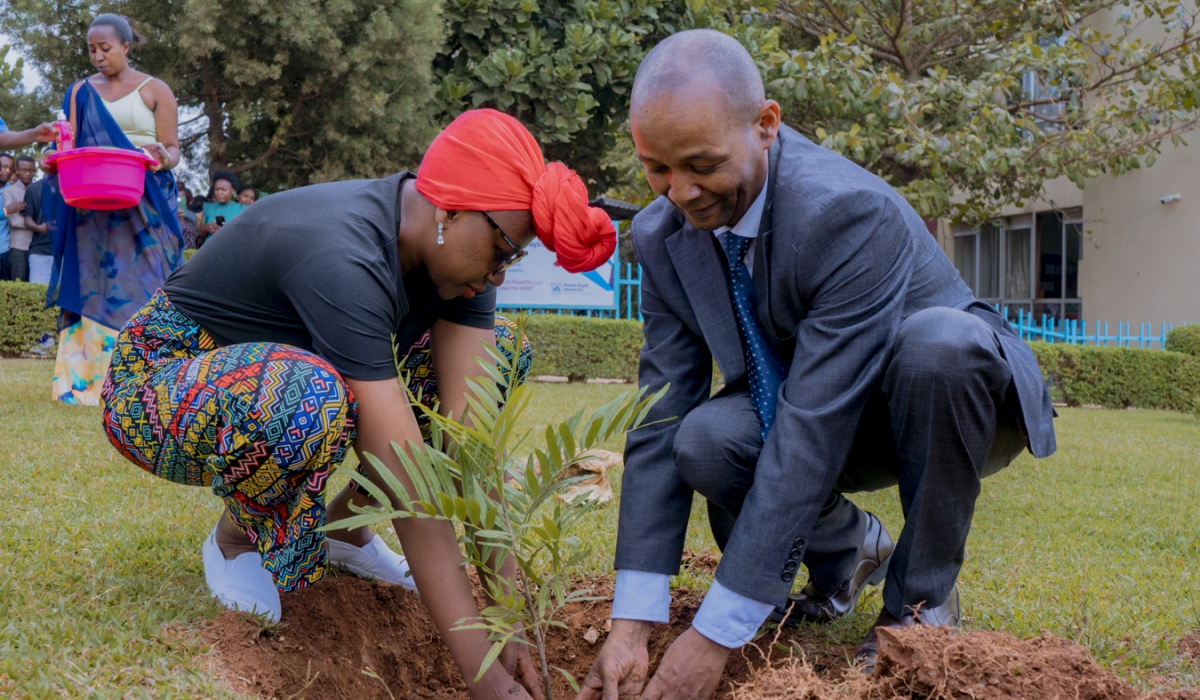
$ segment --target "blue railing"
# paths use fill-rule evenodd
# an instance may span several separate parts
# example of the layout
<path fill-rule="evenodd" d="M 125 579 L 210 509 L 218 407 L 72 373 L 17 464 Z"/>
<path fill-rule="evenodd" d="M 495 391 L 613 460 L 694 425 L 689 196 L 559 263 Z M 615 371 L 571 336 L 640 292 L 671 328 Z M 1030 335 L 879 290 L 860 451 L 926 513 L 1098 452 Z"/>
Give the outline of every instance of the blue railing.
<path fill-rule="evenodd" d="M 1092 332 L 1088 333 L 1089 325 L 1086 320 L 1061 320 L 1045 315 L 1039 321 L 1023 309 L 1018 309 L 1014 318 L 1006 307 L 1001 312 L 1007 317 L 1023 339 L 1057 343 L 1084 345 L 1089 344 L 1107 346 L 1149 348 L 1155 344 L 1161 349 L 1165 347 L 1167 334 L 1175 327 L 1170 323 L 1159 323 L 1159 332 L 1155 335 L 1152 323 L 1144 322 L 1139 323 L 1139 331 L 1136 335 L 1132 333 L 1132 323 L 1117 321 L 1115 334 L 1111 333 L 1108 322 L 1092 324 Z"/>
<path fill-rule="evenodd" d="M 635 263 L 618 263 L 615 270 L 614 291 L 614 305 L 610 308 L 535 308 L 501 307 L 497 311 L 508 314 L 521 313 L 572 315 L 584 317 L 617 319 L 642 320 L 640 309 L 642 269 L 640 265 Z"/>
<path fill-rule="evenodd" d="M 1023 339 L 1058 343 L 1147 348 L 1156 346 L 1161 349 L 1165 346 L 1167 334 L 1174 328 L 1174 323 L 1160 323 L 1156 334 L 1153 323 L 1144 322 L 1138 323 L 1138 334 L 1133 334 L 1131 322 L 1116 322 L 1114 334 L 1108 322 L 1092 324 L 1090 329 L 1087 320 L 1059 320 L 1044 314 L 1039 321 L 1023 308 L 1018 308 L 1014 316 L 1006 306 L 1001 311 L 1010 321 Z M 640 310 L 642 272 L 641 266 L 635 263 L 619 263 L 616 270 L 614 304 L 612 308 L 586 309 L 554 308 L 523 309 L 504 307 L 499 310 L 506 313 L 526 312 L 606 318 L 643 320 Z"/>

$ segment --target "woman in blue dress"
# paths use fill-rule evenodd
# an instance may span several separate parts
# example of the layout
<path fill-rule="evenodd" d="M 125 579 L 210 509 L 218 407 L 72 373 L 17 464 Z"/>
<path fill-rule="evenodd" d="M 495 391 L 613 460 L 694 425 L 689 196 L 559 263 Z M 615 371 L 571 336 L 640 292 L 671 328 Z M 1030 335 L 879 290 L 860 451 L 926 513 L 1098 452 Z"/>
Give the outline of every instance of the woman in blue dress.
<path fill-rule="evenodd" d="M 116 211 L 95 211 L 69 207 L 62 199 L 56 176 L 48 179 L 42 201 L 54 245 L 54 269 L 46 303 L 61 308 L 59 342 L 53 389 L 55 398 L 69 404 L 97 405 L 117 333 L 182 263 L 183 239 L 175 209 L 178 194 L 171 170 L 180 161 L 176 98 L 164 82 L 133 69 L 127 61 L 131 48 L 145 42 L 124 16 L 102 13 L 93 20 L 87 36 L 89 57 L 98 74 L 72 84 L 62 106 L 74 125 L 76 147 L 105 146 L 145 152 L 158 162 L 146 171 L 143 197 L 136 206 Z"/>

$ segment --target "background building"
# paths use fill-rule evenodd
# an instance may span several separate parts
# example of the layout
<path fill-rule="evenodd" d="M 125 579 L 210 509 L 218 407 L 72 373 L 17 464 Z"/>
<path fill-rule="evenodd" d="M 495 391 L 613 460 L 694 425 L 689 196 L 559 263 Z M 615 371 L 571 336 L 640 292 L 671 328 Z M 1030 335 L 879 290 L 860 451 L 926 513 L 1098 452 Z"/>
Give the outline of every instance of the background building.
<path fill-rule="evenodd" d="M 1200 148 L 1174 147 L 1166 143 L 1154 166 L 1115 177 L 1105 176 L 1089 181 L 1083 191 L 1064 178 L 1046 184 L 1045 200 L 1006 209 L 996 221 L 976 228 L 943 224 L 938 228 L 940 243 L 979 298 L 1009 307 L 1013 316 L 1020 307 L 1040 318 L 1043 313 L 1058 319 L 1084 319 L 1093 322 L 1153 322 L 1157 331 L 1159 323 L 1200 323 Z M 1114 32 L 1110 13 L 1093 18 L 1101 31 Z M 1039 82 L 1027 78 L 1026 92 L 1037 92 Z M 1155 31 L 1152 24 L 1140 36 Z"/>

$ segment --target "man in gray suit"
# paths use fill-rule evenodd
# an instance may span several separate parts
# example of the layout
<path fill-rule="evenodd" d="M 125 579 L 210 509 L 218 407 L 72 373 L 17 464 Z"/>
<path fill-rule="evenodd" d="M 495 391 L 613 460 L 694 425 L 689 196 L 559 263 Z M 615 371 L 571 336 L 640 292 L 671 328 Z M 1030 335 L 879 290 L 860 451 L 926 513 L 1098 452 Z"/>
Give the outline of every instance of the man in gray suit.
<path fill-rule="evenodd" d="M 981 479 L 1005 466 L 1026 447 L 1039 458 L 1055 450 L 1051 401 L 1032 352 L 995 310 L 975 299 L 915 211 L 885 182 L 780 123 L 779 105 L 767 98 L 752 58 L 734 39 L 715 32 L 693 29 L 660 42 L 639 68 L 631 99 L 631 126 L 639 159 L 658 198 L 634 219 L 631 238 L 643 268 L 642 303 L 646 341 L 641 354 L 640 385 L 654 389 L 670 383 L 670 391 L 649 416 L 656 424 L 628 436 L 620 509 L 612 631 L 579 696 L 587 700 L 638 694 L 645 684 L 649 626 L 668 620 L 668 577 L 678 571 L 694 491 L 706 497 L 713 534 L 724 553 L 713 584 L 690 629 L 669 648 L 644 698 L 705 698 L 714 691 L 730 650 L 750 640 L 773 610 L 821 622 L 850 613 L 863 586 L 885 580 L 884 608 L 858 654 L 867 668 L 873 663 L 877 626 L 958 625 L 957 581 Z M 877 519 L 859 509 L 842 494 L 898 486 L 906 523 L 895 545 Z M 808 586 L 788 600 L 801 562 L 809 569 Z M 714 358 L 727 384 L 710 398 L 711 368 Z"/>

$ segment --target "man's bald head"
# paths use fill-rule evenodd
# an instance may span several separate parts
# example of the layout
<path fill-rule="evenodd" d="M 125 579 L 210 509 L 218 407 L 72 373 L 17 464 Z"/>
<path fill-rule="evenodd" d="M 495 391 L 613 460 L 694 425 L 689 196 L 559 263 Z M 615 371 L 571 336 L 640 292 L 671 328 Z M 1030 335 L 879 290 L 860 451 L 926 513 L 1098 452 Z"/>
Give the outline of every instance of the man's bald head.
<path fill-rule="evenodd" d="M 693 30 L 676 34 L 662 41 L 648 54 L 637 72 L 631 97 L 630 129 L 637 155 L 645 169 L 648 184 L 655 192 L 668 198 L 697 230 L 712 230 L 737 223 L 761 191 L 767 178 L 768 153 L 778 134 L 780 123 L 779 105 L 765 98 L 762 80 L 749 53 L 733 38 L 711 30 Z"/>
<path fill-rule="evenodd" d="M 647 54 L 636 74 L 631 97 L 631 116 L 636 117 L 642 106 L 654 99 L 664 96 L 689 99 L 711 99 L 716 96 L 723 98 L 729 114 L 733 119 L 749 121 L 756 116 L 766 97 L 761 77 L 750 53 L 734 38 L 714 30 L 696 29 L 678 33 L 664 39 Z"/>

